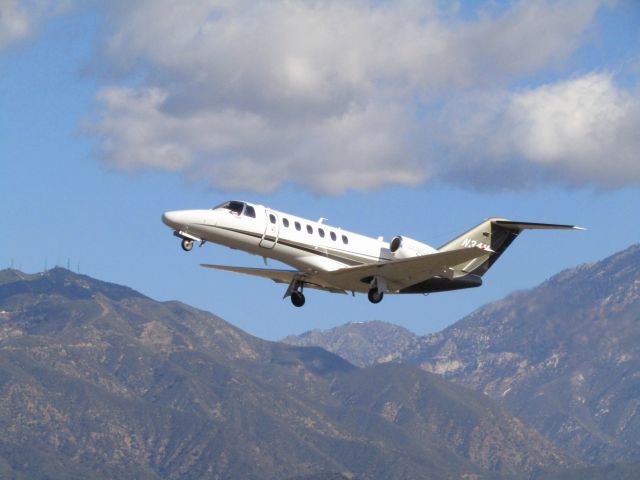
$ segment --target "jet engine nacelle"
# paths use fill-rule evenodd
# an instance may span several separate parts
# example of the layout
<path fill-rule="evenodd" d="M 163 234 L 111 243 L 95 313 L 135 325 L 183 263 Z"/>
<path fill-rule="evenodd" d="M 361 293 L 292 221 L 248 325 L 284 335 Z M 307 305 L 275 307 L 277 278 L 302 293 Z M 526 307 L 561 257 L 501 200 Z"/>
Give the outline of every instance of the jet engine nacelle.
<path fill-rule="evenodd" d="M 413 257 L 437 252 L 437 250 L 427 244 L 405 237 L 398 235 L 391 240 L 390 245 L 390 250 L 395 258 L 399 259 Z"/>

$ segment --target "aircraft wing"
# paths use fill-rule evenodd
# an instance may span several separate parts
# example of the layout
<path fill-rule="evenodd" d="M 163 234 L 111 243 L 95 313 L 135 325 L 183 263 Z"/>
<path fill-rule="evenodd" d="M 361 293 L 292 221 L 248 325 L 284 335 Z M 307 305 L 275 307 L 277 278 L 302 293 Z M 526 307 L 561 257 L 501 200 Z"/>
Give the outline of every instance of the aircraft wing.
<path fill-rule="evenodd" d="M 325 278 L 335 280 L 337 285 L 362 285 L 363 281 L 377 276 L 386 280 L 389 290 L 399 290 L 436 276 L 451 278 L 453 272 L 452 267 L 456 266 L 482 256 L 487 256 L 493 251 L 482 248 L 471 247 L 429 254 L 397 260 L 386 261 L 340 269 L 326 274 Z"/>
<path fill-rule="evenodd" d="M 377 276 L 384 278 L 390 290 L 398 290 L 415 284 L 435 276 L 451 277 L 453 273 L 451 267 L 461 264 L 482 256 L 489 255 L 493 251 L 475 247 L 471 247 L 396 260 L 386 261 L 335 270 L 330 272 L 324 272 L 320 275 L 309 274 L 296 270 L 268 269 L 206 264 L 201 264 L 202 267 L 239 273 L 271 279 L 277 283 L 289 284 L 295 279 L 302 281 L 306 287 L 346 294 L 348 290 L 357 291 L 363 291 L 363 280 Z"/>
<path fill-rule="evenodd" d="M 208 268 L 239 273 L 266 278 L 270 279 L 277 283 L 290 284 L 295 277 L 304 282 L 305 287 L 314 288 L 329 291 L 333 293 L 341 293 L 346 294 L 345 290 L 336 287 L 313 276 L 297 270 L 271 269 L 254 268 L 246 267 L 231 266 L 207 264 L 201 264 L 202 267 Z"/>

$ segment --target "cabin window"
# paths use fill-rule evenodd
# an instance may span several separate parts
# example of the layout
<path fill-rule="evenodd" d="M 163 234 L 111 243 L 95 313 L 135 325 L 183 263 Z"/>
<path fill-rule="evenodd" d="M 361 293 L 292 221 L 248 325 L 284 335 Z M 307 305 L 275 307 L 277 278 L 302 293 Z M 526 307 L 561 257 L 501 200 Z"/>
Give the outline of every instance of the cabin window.
<path fill-rule="evenodd" d="M 321 238 L 324 238 L 325 237 L 325 233 L 323 229 L 319 227 L 318 232 Z"/>
<path fill-rule="evenodd" d="M 348 244 L 348 237 L 346 235 L 342 235 L 342 241 L 344 244 Z"/>
<path fill-rule="evenodd" d="M 283 223 L 284 227 L 289 227 L 289 220 L 287 218 L 283 218 Z"/>
<path fill-rule="evenodd" d="M 300 223 L 296 221 L 294 224 L 295 224 L 295 229 L 298 231 L 302 230 L 301 229 L 301 225 Z"/>
<path fill-rule="evenodd" d="M 271 223 L 274 224 L 276 223 L 276 218 L 274 214 L 270 214 L 269 217 Z"/>
<path fill-rule="evenodd" d="M 247 205 L 244 212 L 244 215 L 252 218 L 256 218 L 256 215 L 254 207 Z"/>
<path fill-rule="evenodd" d="M 336 241 L 337 238 L 335 232 L 330 232 L 330 234 L 331 240 Z"/>
<path fill-rule="evenodd" d="M 313 234 L 313 228 L 309 225 L 306 226 L 307 231 L 309 234 Z"/>

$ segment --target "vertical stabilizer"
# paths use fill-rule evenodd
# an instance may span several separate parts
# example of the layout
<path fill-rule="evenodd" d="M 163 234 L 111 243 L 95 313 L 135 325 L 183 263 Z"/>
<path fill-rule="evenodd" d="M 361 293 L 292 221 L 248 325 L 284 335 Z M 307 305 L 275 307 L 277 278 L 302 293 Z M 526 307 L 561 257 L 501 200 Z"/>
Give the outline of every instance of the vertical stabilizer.
<path fill-rule="evenodd" d="M 496 222 L 505 221 L 509 221 L 498 218 L 490 218 L 460 235 L 442 246 L 437 250 L 442 251 L 447 251 L 461 248 L 474 247 L 486 248 L 492 250 L 487 255 L 473 260 L 467 263 L 456 266 L 454 269 L 457 273 L 466 274 L 474 274 L 480 276 L 484 275 L 486 272 L 519 235 L 522 229 L 518 228 L 510 228 L 501 226 Z"/>

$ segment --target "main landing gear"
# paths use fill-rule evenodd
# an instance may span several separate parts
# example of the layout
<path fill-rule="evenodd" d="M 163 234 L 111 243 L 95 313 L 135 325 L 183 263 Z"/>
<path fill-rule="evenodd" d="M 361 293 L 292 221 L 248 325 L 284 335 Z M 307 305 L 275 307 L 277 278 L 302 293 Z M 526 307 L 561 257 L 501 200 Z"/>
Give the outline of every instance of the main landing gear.
<path fill-rule="evenodd" d="M 302 307 L 305 303 L 305 297 L 302 291 L 297 290 L 291 293 L 291 300 L 292 304 L 296 307 Z"/>
<path fill-rule="evenodd" d="M 193 246 L 193 240 L 187 239 L 186 238 L 182 240 L 181 245 L 182 249 L 187 252 L 192 250 Z"/>
<path fill-rule="evenodd" d="M 292 304 L 296 307 L 302 307 L 305 303 L 305 297 L 303 293 L 304 282 L 302 277 L 296 276 L 291 281 L 283 298 L 290 297 Z"/>
<path fill-rule="evenodd" d="M 384 297 L 384 293 L 376 288 L 371 288 L 368 293 L 368 298 L 371 303 L 376 304 L 380 303 Z"/>
<path fill-rule="evenodd" d="M 368 294 L 368 298 L 371 303 L 376 304 L 380 303 L 384 297 L 384 293 L 387 289 L 387 285 L 386 280 L 382 277 L 375 277 L 371 280 L 370 287 Z"/>

